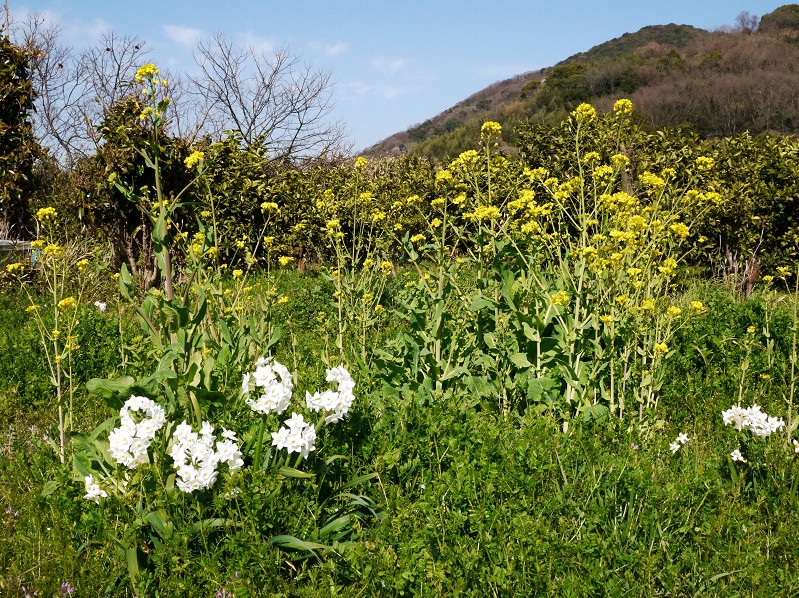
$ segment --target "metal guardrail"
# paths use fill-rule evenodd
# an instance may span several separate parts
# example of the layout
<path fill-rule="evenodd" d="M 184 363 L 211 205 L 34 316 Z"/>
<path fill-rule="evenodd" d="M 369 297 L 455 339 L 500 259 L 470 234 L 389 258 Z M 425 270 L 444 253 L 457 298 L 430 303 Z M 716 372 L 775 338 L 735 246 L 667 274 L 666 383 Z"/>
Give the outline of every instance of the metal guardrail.
<path fill-rule="evenodd" d="M 30 256 L 31 252 L 31 246 L 30 242 L 24 241 L 8 240 L 0 239 L 0 264 L 13 261 L 24 256 Z"/>

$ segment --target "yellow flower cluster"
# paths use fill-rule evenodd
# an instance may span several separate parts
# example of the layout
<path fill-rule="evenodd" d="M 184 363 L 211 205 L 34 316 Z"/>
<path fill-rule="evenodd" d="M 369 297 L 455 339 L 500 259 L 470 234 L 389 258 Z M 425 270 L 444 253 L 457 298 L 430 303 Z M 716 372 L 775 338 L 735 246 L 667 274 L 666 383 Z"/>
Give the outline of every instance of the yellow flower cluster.
<path fill-rule="evenodd" d="M 613 167 L 619 169 L 627 167 L 630 163 L 630 159 L 626 156 L 622 154 L 614 154 L 611 158 L 611 163 Z"/>
<path fill-rule="evenodd" d="M 426 237 L 422 234 L 418 234 L 416 235 L 415 235 L 410 238 L 410 242 L 415 244 L 424 243 L 426 239 Z"/>
<path fill-rule="evenodd" d="M 60 310 L 75 309 L 77 302 L 75 298 L 70 296 L 62 299 L 57 304 L 58 309 Z"/>
<path fill-rule="evenodd" d="M 56 244 L 49 244 L 44 247 L 43 251 L 45 255 L 55 257 L 60 256 L 64 254 L 64 248 Z"/>
<path fill-rule="evenodd" d="M 285 267 L 294 262 L 294 258 L 289 256 L 280 256 L 278 259 L 280 266 Z"/>
<path fill-rule="evenodd" d="M 496 219 L 500 217 L 500 210 L 495 206 L 489 206 L 483 205 L 477 207 L 471 212 L 467 212 L 463 214 L 463 219 L 479 222 Z"/>
<path fill-rule="evenodd" d="M 449 170 L 444 169 L 437 172 L 435 178 L 437 182 L 449 181 L 453 179 L 452 174 Z"/>
<path fill-rule="evenodd" d="M 631 100 L 624 98 L 617 100 L 614 104 L 613 111 L 617 116 L 628 115 L 632 113 L 633 109 L 633 105 Z"/>
<path fill-rule="evenodd" d="M 666 343 L 665 342 L 661 342 L 654 345 L 654 350 L 656 355 L 664 355 L 668 353 L 669 349 Z"/>
<path fill-rule="evenodd" d="M 704 312 L 705 308 L 704 304 L 700 301 L 691 301 L 690 303 L 690 307 L 693 313 L 694 312 L 699 313 Z"/>
<path fill-rule="evenodd" d="M 673 224 L 669 227 L 672 232 L 677 236 L 683 239 L 689 236 L 690 232 L 689 227 L 682 223 L 678 222 L 678 223 Z"/>
<path fill-rule="evenodd" d="M 614 171 L 613 167 L 606 165 L 600 165 L 593 171 L 592 176 L 595 182 L 601 185 L 607 185 L 611 182 L 613 177 Z"/>
<path fill-rule="evenodd" d="M 40 222 L 45 223 L 55 220 L 57 216 L 57 212 L 54 208 L 50 207 L 46 207 L 38 210 L 36 214 L 36 217 Z"/>
<path fill-rule="evenodd" d="M 639 181 L 651 192 L 656 192 L 654 193 L 662 192 L 666 185 L 666 183 L 664 179 L 646 170 L 642 175 L 639 176 Z"/>
<path fill-rule="evenodd" d="M 25 268 L 25 264 L 18 262 L 7 264 L 6 268 L 7 272 L 13 275 L 19 274 L 23 272 Z"/>
<path fill-rule="evenodd" d="M 570 301 L 570 297 L 566 291 L 561 290 L 553 294 L 550 298 L 550 302 L 552 305 L 563 306 L 567 305 Z"/>
<path fill-rule="evenodd" d="M 698 157 L 695 162 L 698 170 L 701 171 L 708 171 L 712 169 L 715 163 L 713 158 L 709 157 Z"/>
<path fill-rule="evenodd" d="M 355 161 L 354 166 L 355 168 L 360 170 L 361 169 L 365 168 L 368 162 L 366 158 L 362 156 L 359 156 Z"/>
<path fill-rule="evenodd" d="M 196 165 L 201 165 L 204 161 L 204 152 L 198 151 L 193 151 L 189 156 L 185 158 L 184 163 L 187 169 L 192 170 Z"/>
<path fill-rule="evenodd" d="M 481 128 L 481 136 L 485 139 L 489 139 L 495 136 L 500 136 L 502 131 L 501 125 L 499 123 L 492 121 L 488 121 L 483 124 Z"/>
<path fill-rule="evenodd" d="M 591 104 L 585 103 L 581 103 L 572 113 L 572 115 L 578 123 L 585 122 L 591 122 L 595 120 L 597 116 L 596 110 Z"/>
<path fill-rule="evenodd" d="M 151 79 L 158 75 L 160 71 L 154 64 L 150 63 L 140 67 L 137 71 L 135 76 L 136 80 L 139 84 L 143 83 L 145 79 Z"/>

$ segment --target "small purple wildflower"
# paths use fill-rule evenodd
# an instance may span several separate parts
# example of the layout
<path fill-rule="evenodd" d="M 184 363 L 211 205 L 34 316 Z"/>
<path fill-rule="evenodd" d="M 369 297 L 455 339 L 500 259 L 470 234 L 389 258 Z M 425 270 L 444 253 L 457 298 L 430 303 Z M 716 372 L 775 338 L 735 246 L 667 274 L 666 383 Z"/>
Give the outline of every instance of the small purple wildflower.
<path fill-rule="evenodd" d="M 75 588 L 68 582 L 62 582 L 60 591 L 61 595 L 71 595 L 74 591 L 75 593 Z"/>

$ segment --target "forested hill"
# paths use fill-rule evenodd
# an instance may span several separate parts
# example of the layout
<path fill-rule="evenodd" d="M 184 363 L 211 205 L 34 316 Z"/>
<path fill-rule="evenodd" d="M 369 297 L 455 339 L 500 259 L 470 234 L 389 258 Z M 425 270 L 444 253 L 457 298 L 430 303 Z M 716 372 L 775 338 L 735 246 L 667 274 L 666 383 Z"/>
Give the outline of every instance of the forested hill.
<path fill-rule="evenodd" d="M 757 20 L 742 12 L 735 25 L 712 32 L 685 25 L 653 25 L 621 36 L 577 54 L 549 68 L 523 74 L 491 85 L 423 123 L 391 136 L 369 149 L 366 155 L 407 154 L 445 159 L 470 148 L 478 137 L 480 125 L 487 120 L 495 120 L 503 124 L 505 141 L 514 145 L 513 129 L 520 123 L 556 124 L 580 102 L 587 101 L 607 110 L 614 100 L 623 96 L 632 99 L 644 125 L 655 127 L 685 126 L 706 137 L 765 132 L 792 134 L 799 132 L 799 3 L 781 7 Z"/>

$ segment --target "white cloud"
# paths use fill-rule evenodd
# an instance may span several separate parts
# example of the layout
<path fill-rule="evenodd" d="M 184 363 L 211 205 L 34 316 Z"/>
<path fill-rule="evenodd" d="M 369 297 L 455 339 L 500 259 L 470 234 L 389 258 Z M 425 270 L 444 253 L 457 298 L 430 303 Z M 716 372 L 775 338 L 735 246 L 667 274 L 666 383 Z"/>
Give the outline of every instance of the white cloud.
<path fill-rule="evenodd" d="M 273 53 L 275 49 L 275 45 L 271 40 L 254 34 L 250 32 L 240 33 L 235 35 L 235 38 L 238 43 L 247 48 L 251 48 L 256 55 L 261 54 L 269 55 Z"/>
<path fill-rule="evenodd" d="M 379 57 L 372 60 L 371 63 L 374 68 L 380 72 L 387 72 L 391 74 L 394 74 L 408 66 L 409 62 L 405 59 L 401 58 L 393 59 L 388 59 L 384 57 Z"/>
<path fill-rule="evenodd" d="M 98 18 L 87 20 L 71 18 L 65 18 L 61 13 L 49 10 L 33 11 L 26 9 L 10 10 L 10 15 L 13 22 L 19 25 L 29 19 L 33 14 L 37 14 L 43 21 L 45 26 L 56 26 L 60 31 L 60 36 L 62 43 L 77 48 L 87 47 L 97 42 L 102 34 L 112 32 L 112 26 L 107 22 Z"/>
<path fill-rule="evenodd" d="M 391 100 L 397 97 L 418 91 L 419 87 L 415 85 L 397 86 L 378 84 L 371 84 L 361 81 L 352 81 L 340 84 L 344 96 L 357 97 L 371 96 L 387 100 Z"/>
<path fill-rule="evenodd" d="M 201 38 L 203 34 L 202 30 L 194 28 L 174 25 L 164 25 L 163 30 L 166 36 L 173 41 L 188 48 L 194 48 L 198 40 Z"/>
<path fill-rule="evenodd" d="M 309 43 L 310 50 L 320 51 L 329 56 L 336 56 L 344 53 L 349 49 L 349 45 L 345 42 L 340 41 L 334 43 L 330 43 L 319 41 L 313 41 Z"/>

